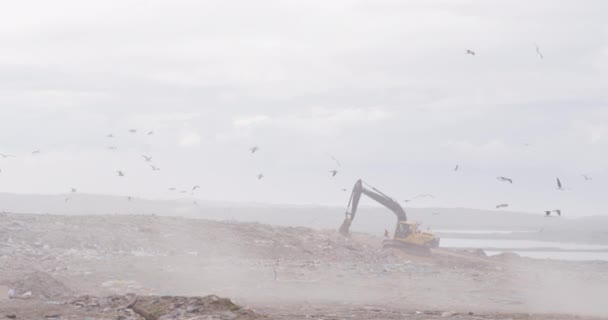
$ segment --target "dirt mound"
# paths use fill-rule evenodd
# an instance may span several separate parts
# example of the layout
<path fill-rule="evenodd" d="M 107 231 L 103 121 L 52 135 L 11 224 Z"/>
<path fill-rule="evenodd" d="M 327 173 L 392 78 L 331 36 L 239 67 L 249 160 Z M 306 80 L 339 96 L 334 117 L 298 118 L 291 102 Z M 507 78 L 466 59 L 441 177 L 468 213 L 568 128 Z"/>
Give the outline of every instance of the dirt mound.
<path fill-rule="evenodd" d="M 111 310 L 126 319 L 164 320 L 181 319 L 215 319 L 265 319 L 266 317 L 257 314 L 250 310 L 241 307 L 235 304 L 229 299 L 223 298 L 213 295 L 203 297 L 155 296 L 115 295 L 114 296 L 104 297 L 83 296 L 75 299 L 69 302 L 71 306 L 104 312 Z"/>
<path fill-rule="evenodd" d="M 14 289 L 14 297 L 19 298 L 30 298 L 46 300 L 49 299 L 55 299 L 73 295 L 73 292 L 65 285 L 48 274 L 43 272 L 33 272 L 16 281 L 8 283 L 9 288 Z"/>
<path fill-rule="evenodd" d="M 252 319 L 261 318 L 250 311 L 245 310 L 228 299 L 218 297 L 214 295 L 203 297 L 144 297 L 138 298 L 131 308 L 138 314 L 148 320 L 188 319 L 199 316 L 210 316 L 221 319 Z"/>

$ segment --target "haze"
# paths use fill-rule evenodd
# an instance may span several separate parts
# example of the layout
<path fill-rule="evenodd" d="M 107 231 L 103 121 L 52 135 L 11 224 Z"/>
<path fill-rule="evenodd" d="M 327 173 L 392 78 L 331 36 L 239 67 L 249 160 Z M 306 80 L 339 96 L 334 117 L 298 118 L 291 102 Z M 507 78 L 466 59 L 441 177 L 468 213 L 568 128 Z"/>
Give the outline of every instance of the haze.
<path fill-rule="evenodd" d="M 509 210 L 543 214 L 544 210 L 559 208 L 569 217 L 606 214 L 603 188 L 608 160 L 608 119 L 607 96 L 608 46 L 607 3 L 603 1 L 567 1 L 558 6 L 552 1 L 230 1 L 106 1 L 95 3 L 76 1 L 23 1 L 6 4 L 0 14 L 0 152 L 18 157 L 0 159 L 0 192 L 56 195 L 77 187 L 78 192 L 164 199 L 179 197 L 167 188 L 187 189 L 200 184 L 197 199 L 211 201 L 345 205 L 353 183 L 360 177 L 400 200 L 430 192 L 437 197 L 408 205 L 492 209 L 499 203 L 510 203 Z M 152 172 L 140 155 L 150 155 L 161 170 Z M 566 191 L 556 191 L 555 178 L 563 181 Z M 495 180 L 499 175 L 512 178 L 512 185 Z M 255 144 L 261 148 L 254 156 L 247 150 Z M 328 154 L 341 160 L 338 168 Z M 332 169 L 340 170 L 334 179 L 329 176 Z M 125 172 L 125 178 L 116 177 L 117 169 Z M 536 55 L 537 44 L 545 59 Z M 591 175 L 593 180 L 584 180 L 581 174 Z M 475 57 L 464 53 L 473 49 Z"/>

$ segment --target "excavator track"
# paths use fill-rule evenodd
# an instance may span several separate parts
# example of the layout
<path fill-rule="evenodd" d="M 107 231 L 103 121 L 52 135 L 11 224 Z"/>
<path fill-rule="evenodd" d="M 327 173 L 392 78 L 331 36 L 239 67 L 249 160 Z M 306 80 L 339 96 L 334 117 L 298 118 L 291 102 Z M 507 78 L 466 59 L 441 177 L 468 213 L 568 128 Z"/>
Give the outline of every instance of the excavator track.
<path fill-rule="evenodd" d="M 430 247 L 421 245 L 411 244 L 406 242 L 395 240 L 383 240 L 383 249 L 397 249 L 411 254 L 423 256 L 427 256 L 431 255 Z"/>

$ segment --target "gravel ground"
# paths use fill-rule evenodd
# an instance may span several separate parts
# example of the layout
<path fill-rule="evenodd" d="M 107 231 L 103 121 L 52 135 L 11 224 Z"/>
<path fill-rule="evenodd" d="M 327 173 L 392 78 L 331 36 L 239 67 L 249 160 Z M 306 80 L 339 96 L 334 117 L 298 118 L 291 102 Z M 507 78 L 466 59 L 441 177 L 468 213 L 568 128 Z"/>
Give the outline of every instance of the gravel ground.
<path fill-rule="evenodd" d="M 202 319 L 246 317 L 269 317 L 275 319 L 424 319 L 444 318 L 465 319 L 570 319 L 575 316 L 608 316 L 604 300 L 608 287 L 608 264 L 599 262 L 569 262 L 529 259 L 507 254 L 490 258 L 481 253 L 438 249 L 425 258 L 381 249 L 381 239 L 357 233 L 350 239 L 343 238 L 334 231 L 244 223 L 138 215 L 74 216 L 1 214 L 0 219 L 0 284 L 12 289 L 13 299 L 0 302 L 0 316 L 14 314 L 23 319 L 44 319 L 57 314 L 59 319 L 138 319 L 132 309 L 109 305 L 83 307 L 72 303 L 80 299 L 126 299 L 128 292 L 141 297 L 166 296 L 177 301 L 185 301 L 182 306 L 187 309 L 190 303 L 179 297 L 206 297 L 213 294 L 229 298 L 246 313 L 236 313 L 172 314 L 170 319 Z"/>

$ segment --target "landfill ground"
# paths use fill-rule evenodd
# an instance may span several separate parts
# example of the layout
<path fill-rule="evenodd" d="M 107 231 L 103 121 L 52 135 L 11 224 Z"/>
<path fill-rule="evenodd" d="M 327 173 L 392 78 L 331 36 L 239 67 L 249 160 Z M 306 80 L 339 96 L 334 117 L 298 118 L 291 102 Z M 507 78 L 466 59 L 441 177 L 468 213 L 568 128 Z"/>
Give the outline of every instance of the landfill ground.
<path fill-rule="evenodd" d="M 67 216 L 0 213 L 0 289 L 10 289 L 10 299 L 4 299 L 0 291 L 0 319 L 71 319 L 88 320 L 113 319 L 473 319 L 608 319 L 608 262 L 571 262 L 522 258 L 514 254 L 486 257 L 483 252 L 441 249 L 434 250 L 430 256 L 416 256 L 381 248 L 382 238 L 356 233 L 348 240 L 333 230 L 317 230 L 295 227 L 282 227 L 259 224 L 146 215 Z"/>

